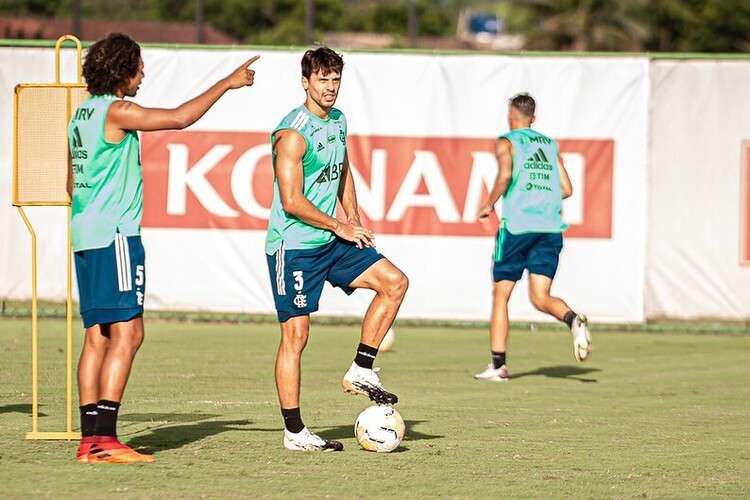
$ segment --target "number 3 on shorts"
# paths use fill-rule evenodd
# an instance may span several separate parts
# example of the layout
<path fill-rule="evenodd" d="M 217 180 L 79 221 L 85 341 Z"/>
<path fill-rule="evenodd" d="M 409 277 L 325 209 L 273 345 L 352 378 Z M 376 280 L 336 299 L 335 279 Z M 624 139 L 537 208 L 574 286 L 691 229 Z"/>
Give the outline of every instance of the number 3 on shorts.
<path fill-rule="evenodd" d="M 302 290 L 304 285 L 303 272 L 301 271 L 293 271 L 293 275 L 295 282 L 294 286 L 295 290 L 300 291 Z"/>

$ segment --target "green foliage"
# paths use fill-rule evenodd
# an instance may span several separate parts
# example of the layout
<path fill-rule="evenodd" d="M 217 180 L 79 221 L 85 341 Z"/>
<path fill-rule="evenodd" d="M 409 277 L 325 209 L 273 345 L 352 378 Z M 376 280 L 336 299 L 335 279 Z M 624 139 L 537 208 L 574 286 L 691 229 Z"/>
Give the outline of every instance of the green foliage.
<path fill-rule="evenodd" d="M 415 0 L 420 35 L 450 36 L 455 32 L 459 11 L 464 8 L 487 12 L 495 12 L 502 17 L 506 31 L 525 35 L 527 49 L 558 50 L 629 50 L 704 52 L 750 52 L 750 0 Z M 246 43 L 286 45 L 305 43 L 305 0 L 204 0 L 204 22 Z M 315 39 L 322 39 L 325 32 L 367 32 L 392 34 L 402 39 L 408 34 L 408 0 L 315 0 Z M 131 20 L 167 20 L 194 21 L 196 0 L 79 0 L 82 17 Z M 0 0 L 0 15 L 50 17 L 71 17 L 74 0 Z"/>
<path fill-rule="evenodd" d="M 519 0 L 513 3 L 507 15 L 512 16 L 517 13 L 527 22 L 520 30 L 527 38 L 526 48 L 541 50 L 576 50 L 580 51 L 599 50 L 639 50 L 643 39 L 647 36 L 647 29 L 636 15 L 646 0 L 634 0 L 626 2 L 615 0 Z"/>
<path fill-rule="evenodd" d="M 47 0 L 0 0 L 0 11 L 3 15 L 20 16 L 52 17 L 56 14 L 57 8 L 54 2 L 50 2 Z"/>
<path fill-rule="evenodd" d="M 204 16 L 207 22 L 247 43 L 286 45 L 303 44 L 305 33 L 305 2 L 297 0 L 204 0 Z M 320 38 L 324 32 L 340 32 L 344 31 L 404 34 L 408 31 L 407 3 L 403 0 L 375 1 L 328 0 L 315 0 L 315 18 L 316 38 Z M 431 35 L 449 34 L 455 32 L 455 7 L 449 2 L 432 2 L 428 0 L 419 0 L 418 5 L 420 33 Z M 185 21 L 194 20 L 194 2 L 184 2 L 173 0 L 151 0 L 151 15 L 160 19 L 179 19 Z"/>
<path fill-rule="evenodd" d="M 204 19 L 206 23 L 235 37 L 241 41 L 247 43 L 287 45 L 304 43 L 306 2 L 299 0 L 204 0 Z M 324 32 L 362 31 L 405 35 L 408 31 L 408 2 L 404 0 L 315 0 L 315 20 L 316 38 L 321 38 Z M 166 0 L 80 0 L 81 16 L 88 18 L 162 20 L 192 22 L 195 18 L 196 1 Z M 449 0 L 434 1 L 428 0 L 417 0 L 420 35 L 449 35 L 455 32 L 455 24 L 458 2 Z M 73 0 L 64 0 L 55 3 L 44 0 L 0 0 L 0 13 L 49 17 L 55 16 L 68 17 L 72 15 Z"/>
<path fill-rule="evenodd" d="M 682 15 L 676 18 L 674 38 L 678 50 L 713 52 L 743 52 L 750 51 L 750 2 L 731 0 L 685 0 L 681 9 Z M 667 3 L 678 3 L 673 0 Z"/>
<path fill-rule="evenodd" d="M 741 0 L 512 0 L 510 4 L 494 2 L 509 22 L 510 28 L 527 36 L 527 48 L 550 50 L 636 50 L 700 52 L 733 52 L 750 50 L 750 1 Z"/>

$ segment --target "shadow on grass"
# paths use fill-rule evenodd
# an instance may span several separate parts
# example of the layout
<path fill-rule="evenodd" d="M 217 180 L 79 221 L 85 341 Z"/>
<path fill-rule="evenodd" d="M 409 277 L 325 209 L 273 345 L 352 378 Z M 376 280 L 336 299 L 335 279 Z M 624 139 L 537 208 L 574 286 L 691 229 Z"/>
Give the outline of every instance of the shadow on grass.
<path fill-rule="evenodd" d="M 322 438 L 330 440 L 334 440 L 350 438 L 354 437 L 354 427 L 352 423 L 351 425 L 345 425 L 317 428 L 310 429 Z M 445 437 L 442 435 L 433 435 L 419 432 L 414 430 L 414 427 L 421 423 L 428 422 L 424 420 L 406 420 L 406 435 L 405 440 L 413 441 L 418 440 L 424 440 L 439 439 Z M 282 426 L 275 428 L 251 428 L 246 430 L 254 432 L 282 432 Z"/>
<path fill-rule="evenodd" d="M 32 413 L 32 404 L 10 404 L 1 406 L 0 407 L 0 414 L 11 413 L 23 413 L 28 414 L 30 417 Z M 49 416 L 41 411 L 38 414 L 39 417 L 44 417 Z M 39 409 L 40 408 L 45 405 L 39 405 Z"/>
<path fill-rule="evenodd" d="M 336 440 L 350 438 L 354 437 L 354 427 L 352 423 L 351 425 L 342 425 L 326 427 L 315 427 L 311 429 L 314 433 L 325 439 L 332 440 Z M 406 435 L 405 440 L 413 441 L 416 440 L 424 440 L 439 439 L 445 437 L 442 435 L 434 435 L 422 433 L 414 430 L 413 427 L 427 421 L 421 420 L 406 420 Z M 282 427 L 280 426 L 276 428 L 251 428 L 246 430 L 254 432 L 276 432 L 281 433 Z"/>
<path fill-rule="evenodd" d="M 207 420 L 218 416 L 207 414 L 169 414 L 156 413 L 152 414 L 139 414 L 123 415 L 120 420 L 136 422 L 153 422 L 158 424 L 154 427 L 148 428 L 148 433 L 139 435 L 127 441 L 128 445 L 142 453 L 151 454 L 168 450 L 177 449 L 208 437 L 230 431 L 246 431 L 251 429 L 242 427 L 253 423 L 248 420 Z M 169 422 L 190 422 L 184 424 L 170 425 Z M 167 422 L 160 427 L 160 422 Z"/>
<path fill-rule="evenodd" d="M 353 425 L 343 425 L 323 428 L 316 432 L 317 434 L 325 439 L 337 439 L 350 438 L 354 436 L 354 430 Z M 406 426 L 405 441 L 430 440 L 443 438 L 443 435 L 435 435 L 423 433 L 414 429 L 417 425 L 428 421 L 422 420 L 406 420 L 405 422 Z"/>
<path fill-rule="evenodd" d="M 544 367 L 534 370 L 515 374 L 511 374 L 510 378 L 515 379 L 530 376 L 543 376 L 553 378 L 557 378 L 575 380 L 585 383 L 597 383 L 597 379 L 580 377 L 584 375 L 601 371 L 599 368 L 585 368 L 578 366 L 565 365 L 567 366 L 560 366 Z"/>
<path fill-rule="evenodd" d="M 143 423 L 180 423 L 193 422 L 211 419 L 219 417 L 221 415 L 200 413 L 127 413 L 119 416 L 118 419 L 121 421 Z"/>

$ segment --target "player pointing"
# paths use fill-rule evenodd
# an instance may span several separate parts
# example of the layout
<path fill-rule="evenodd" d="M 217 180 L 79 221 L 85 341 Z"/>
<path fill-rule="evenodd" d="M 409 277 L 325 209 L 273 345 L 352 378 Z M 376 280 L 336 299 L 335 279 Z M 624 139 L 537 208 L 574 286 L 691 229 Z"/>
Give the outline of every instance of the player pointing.
<path fill-rule="evenodd" d="M 73 169 L 71 186 L 73 246 L 82 320 L 85 328 L 85 340 L 78 367 L 78 376 L 82 436 L 77 455 L 78 462 L 130 463 L 154 461 L 153 457 L 137 453 L 117 440 L 116 424 L 119 408 L 135 355 L 144 338 L 143 305 L 146 287 L 145 256 L 140 236 L 142 208 L 142 173 L 137 131 L 183 129 L 198 120 L 227 90 L 253 85 L 254 71 L 248 67 L 260 56 L 253 57 L 197 97 L 173 109 L 144 108 L 123 98 L 135 96 L 144 77 L 144 67 L 139 45 L 125 34 L 113 33 L 92 45 L 86 54 L 83 71 L 90 96 L 74 113 L 68 127 L 68 137 Z"/>
<path fill-rule="evenodd" d="M 318 309 L 319 298 L 326 281 L 350 294 L 357 288 L 373 289 L 376 293 L 363 319 L 360 342 L 354 361 L 342 380 L 343 390 L 355 394 L 363 394 L 380 403 L 396 403 L 397 397 L 385 390 L 372 367 L 379 345 L 393 321 L 404 297 L 408 283 L 406 276 L 388 260 L 375 250 L 371 231 L 362 226 L 346 148 L 347 125 L 343 113 L 334 107 L 340 86 L 344 60 L 331 49 L 323 47 L 306 51 L 302 59 L 302 85 L 306 93 L 305 103 L 291 111 L 272 132 L 273 162 L 275 175 L 273 200 L 266 241 L 266 252 L 275 304 L 281 328 L 281 339 L 276 361 L 275 374 L 284 425 L 284 445 L 288 450 L 333 451 L 344 449 L 338 441 L 328 441 L 310 432 L 302 422 L 299 405 L 301 354 L 308 340 L 310 314 Z M 346 218 L 338 220 L 335 210 L 340 203 Z"/>
<path fill-rule="evenodd" d="M 498 382 L 507 380 L 506 352 L 509 329 L 508 301 L 516 283 L 522 277 L 524 269 L 528 269 L 530 299 L 535 308 L 566 323 L 571 330 L 573 338 L 573 353 L 577 361 L 583 361 L 591 350 L 591 340 L 585 315 L 574 313 L 563 300 L 550 294 L 550 288 L 558 266 L 558 261 L 563 242 L 562 233 L 567 227 L 561 219 L 562 200 L 572 195 L 572 187 L 556 142 L 531 128 L 535 118 L 535 101 L 529 94 L 518 94 L 509 101 L 508 120 L 511 131 L 501 136 L 496 143 L 496 156 L 500 168 L 487 203 L 481 210 L 479 216 L 483 219 L 491 214 L 498 199 L 503 196 L 502 219 L 496 238 L 493 271 L 493 305 L 490 329 L 490 337 L 492 361 L 485 370 L 475 375 L 475 379 Z"/>

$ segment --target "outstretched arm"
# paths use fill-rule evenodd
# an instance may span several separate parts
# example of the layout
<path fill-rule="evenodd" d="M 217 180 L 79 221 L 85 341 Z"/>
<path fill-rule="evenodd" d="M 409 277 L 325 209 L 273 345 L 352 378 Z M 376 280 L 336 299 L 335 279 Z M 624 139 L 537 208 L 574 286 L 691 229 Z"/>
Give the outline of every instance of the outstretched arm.
<path fill-rule="evenodd" d="M 479 218 L 486 218 L 493 212 L 495 203 L 505 194 L 512 178 L 512 165 L 513 159 L 512 144 L 506 139 L 502 138 L 497 141 L 495 149 L 495 154 L 498 164 L 498 171 L 493 188 L 490 193 L 487 203 L 480 209 Z"/>
<path fill-rule="evenodd" d="M 372 241 L 372 233 L 358 224 L 340 221 L 326 214 L 313 205 L 303 193 L 304 181 L 302 162 L 307 146 L 303 136 L 294 130 L 286 129 L 277 133 L 274 147 L 276 155 L 275 170 L 282 206 L 285 212 L 298 218 L 310 225 L 333 232 L 342 239 L 355 243 L 358 248 L 373 246 Z"/>
<path fill-rule="evenodd" d="M 561 154 L 558 154 L 558 165 L 560 177 L 561 189 L 563 199 L 569 198 L 573 192 L 572 184 L 564 164 Z"/>
<path fill-rule="evenodd" d="M 108 136 L 117 135 L 117 131 L 130 130 L 150 131 L 186 128 L 195 122 L 207 112 L 226 91 L 252 85 L 254 81 L 254 71 L 248 67 L 261 56 L 254 56 L 235 69 L 231 74 L 217 82 L 204 92 L 198 96 L 173 109 L 147 108 L 142 107 L 135 103 L 127 101 L 119 101 L 112 104 L 108 113 L 106 127 Z"/>

